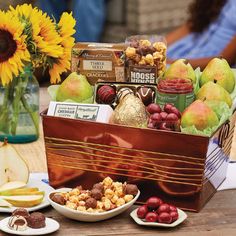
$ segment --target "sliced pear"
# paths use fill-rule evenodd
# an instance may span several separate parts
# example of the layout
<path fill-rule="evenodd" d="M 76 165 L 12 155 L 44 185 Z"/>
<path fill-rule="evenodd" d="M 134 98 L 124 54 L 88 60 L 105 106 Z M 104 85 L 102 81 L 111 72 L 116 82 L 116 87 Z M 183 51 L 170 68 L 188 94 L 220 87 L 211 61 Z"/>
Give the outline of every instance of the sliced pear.
<path fill-rule="evenodd" d="M 16 207 L 32 207 L 38 205 L 43 201 L 44 195 L 24 195 L 20 196 L 1 196 L 0 198 L 5 200 L 9 203 Z"/>
<path fill-rule="evenodd" d="M 44 191 L 39 191 L 38 188 L 23 188 L 21 189 L 17 189 L 6 191 L 0 192 L 0 196 L 11 196 L 26 195 L 44 195 Z"/>
<path fill-rule="evenodd" d="M 1 186 L 0 187 L 0 192 L 4 191 L 13 190 L 25 187 L 26 185 L 26 183 L 21 181 L 10 181 L 12 182 L 8 182 L 4 184 Z"/>
<path fill-rule="evenodd" d="M 8 144 L 6 140 L 5 140 L 3 145 L 0 148 L 0 187 L 4 184 L 8 182 L 15 181 L 20 181 L 26 183 L 28 182 L 29 174 L 29 170 L 27 165 L 21 156 L 20 156 L 12 145 Z"/>
<path fill-rule="evenodd" d="M 0 207 L 12 207 L 12 205 L 8 202 L 3 199 L 0 199 Z"/>

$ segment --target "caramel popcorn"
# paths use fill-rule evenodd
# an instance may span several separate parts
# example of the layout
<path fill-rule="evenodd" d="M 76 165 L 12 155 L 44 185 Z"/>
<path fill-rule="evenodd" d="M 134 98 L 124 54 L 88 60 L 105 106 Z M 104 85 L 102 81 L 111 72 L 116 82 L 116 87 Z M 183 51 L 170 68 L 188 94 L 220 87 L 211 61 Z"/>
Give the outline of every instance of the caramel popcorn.
<path fill-rule="evenodd" d="M 78 206 L 74 203 L 69 201 L 66 202 L 66 207 L 71 208 L 69 209 L 74 209 L 74 211 L 77 207 Z"/>
<path fill-rule="evenodd" d="M 113 190 L 109 189 L 106 189 L 105 192 L 105 197 L 109 198 L 107 199 L 112 199 L 115 193 L 114 194 Z"/>
<path fill-rule="evenodd" d="M 113 180 L 109 177 L 106 177 L 103 181 L 104 186 L 107 187 L 112 185 L 113 184 Z"/>
<path fill-rule="evenodd" d="M 147 83 L 155 83 L 158 77 L 165 71 L 166 63 L 166 53 L 167 47 L 165 43 L 157 40 L 162 40 L 156 37 L 150 37 L 150 40 L 144 38 L 143 40 L 142 36 L 138 37 L 131 37 L 127 39 L 128 45 L 125 53 L 126 57 L 127 76 L 129 82 L 149 84 Z M 143 69 L 147 67 L 147 71 Z"/>
<path fill-rule="evenodd" d="M 132 200 L 134 197 L 133 195 L 127 194 L 129 195 L 125 195 L 124 198 L 124 199 L 126 203 Z"/>
<path fill-rule="evenodd" d="M 143 46 L 150 47 L 151 46 L 151 42 L 148 40 L 140 40 L 140 45 Z"/>
<path fill-rule="evenodd" d="M 152 66 L 154 65 L 154 59 L 152 55 L 151 54 L 147 54 L 145 58 L 146 65 L 147 64 L 148 64 Z"/>
<path fill-rule="evenodd" d="M 132 47 L 128 47 L 125 52 L 126 56 L 129 58 L 131 58 L 136 55 L 136 49 Z"/>
<path fill-rule="evenodd" d="M 66 193 L 59 193 L 64 199 L 64 205 L 69 208 L 77 211 L 94 213 L 95 212 L 102 212 L 114 209 L 125 204 L 129 202 L 136 196 L 126 192 L 127 183 L 115 182 L 109 177 L 106 177 L 102 182 L 95 184 L 91 190 L 82 190 L 82 187 L 78 188 L 75 188 L 70 191 Z"/>
<path fill-rule="evenodd" d="M 118 207 L 124 205 L 126 203 L 124 199 L 123 198 L 119 198 L 116 202 L 116 206 Z"/>

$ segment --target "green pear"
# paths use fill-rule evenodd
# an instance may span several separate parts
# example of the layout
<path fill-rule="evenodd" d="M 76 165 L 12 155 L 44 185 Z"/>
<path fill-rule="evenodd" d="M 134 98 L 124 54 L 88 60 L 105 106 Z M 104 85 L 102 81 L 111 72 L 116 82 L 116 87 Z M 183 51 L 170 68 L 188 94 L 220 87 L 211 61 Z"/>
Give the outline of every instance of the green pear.
<path fill-rule="evenodd" d="M 80 75 L 75 72 L 73 72 L 63 81 L 58 90 L 56 100 L 59 101 L 72 100 L 79 103 L 82 102 L 87 99 L 91 98 L 93 94 L 93 89 L 92 87 L 87 80 L 87 78 L 83 75 L 80 74 Z"/>
<path fill-rule="evenodd" d="M 230 94 L 222 87 L 216 83 L 214 83 L 210 81 L 202 86 L 199 90 L 196 96 L 196 98 L 201 100 L 203 101 L 207 100 L 220 101 L 226 102 L 229 107 L 233 106 L 232 105 L 232 100 Z"/>
<path fill-rule="evenodd" d="M 200 78 L 200 86 L 202 86 L 206 83 L 210 81 L 216 83 L 221 86 L 225 89 L 230 93 L 232 93 L 234 89 L 235 85 L 235 81 L 234 74 L 230 67 L 228 63 L 225 59 L 217 58 L 213 58 L 208 64 L 203 71 Z"/>
<path fill-rule="evenodd" d="M 185 59 L 179 59 L 172 63 L 166 71 L 164 75 L 164 78 L 174 78 L 191 79 L 191 80 L 194 84 L 196 81 L 196 77 L 195 72 L 190 63 Z"/>
<path fill-rule="evenodd" d="M 184 128 L 189 127 L 194 125 L 198 130 L 203 130 L 209 127 L 211 128 L 219 124 L 219 120 L 215 112 L 205 103 L 201 100 L 196 100 L 189 106 L 185 109 L 182 115 L 181 120 L 181 126 Z"/>

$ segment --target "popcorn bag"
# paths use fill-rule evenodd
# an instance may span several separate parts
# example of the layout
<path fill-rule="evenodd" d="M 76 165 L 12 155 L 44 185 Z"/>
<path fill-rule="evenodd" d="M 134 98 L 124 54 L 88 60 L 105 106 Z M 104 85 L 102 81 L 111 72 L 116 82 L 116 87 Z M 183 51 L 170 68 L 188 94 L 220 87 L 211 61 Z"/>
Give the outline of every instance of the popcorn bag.
<path fill-rule="evenodd" d="M 167 47 L 166 45 L 165 38 L 161 36 L 153 35 L 137 35 L 135 36 L 131 36 L 126 39 L 125 61 L 126 65 L 126 75 L 129 82 L 139 83 L 150 84 L 156 83 L 157 78 L 165 71 L 166 65 L 166 51 Z"/>

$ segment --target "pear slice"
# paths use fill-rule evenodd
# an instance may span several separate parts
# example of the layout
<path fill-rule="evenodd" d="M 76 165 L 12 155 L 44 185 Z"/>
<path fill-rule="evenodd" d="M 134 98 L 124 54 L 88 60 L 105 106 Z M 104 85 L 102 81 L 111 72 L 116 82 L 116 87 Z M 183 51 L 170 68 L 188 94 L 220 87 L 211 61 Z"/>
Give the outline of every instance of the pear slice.
<path fill-rule="evenodd" d="M 26 183 L 21 181 L 10 181 L 12 182 L 8 182 L 4 184 L 1 186 L 0 187 L 0 192 L 5 191 L 7 191 L 17 189 L 22 188 L 26 186 Z"/>
<path fill-rule="evenodd" d="M 15 181 L 20 181 L 25 183 L 25 185 L 28 181 L 29 175 L 29 170 L 27 165 L 20 155 L 17 152 L 13 146 L 7 143 L 6 139 L 3 144 L 0 148 L 0 189 L 3 184 L 4 184 L 8 182 Z"/>
<path fill-rule="evenodd" d="M 0 192 L 0 196 L 11 196 L 26 195 L 44 195 L 44 191 L 39 191 L 38 188 L 23 188 L 21 189 L 16 189 L 4 191 Z"/>
<path fill-rule="evenodd" d="M 16 207 L 32 207 L 38 205 L 43 201 L 44 195 L 24 195 L 20 196 L 0 196 L 0 199 L 3 199 L 9 203 Z"/>
<path fill-rule="evenodd" d="M 0 207 L 12 207 L 12 205 L 8 202 L 3 199 L 0 199 Z"/>

